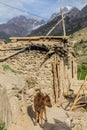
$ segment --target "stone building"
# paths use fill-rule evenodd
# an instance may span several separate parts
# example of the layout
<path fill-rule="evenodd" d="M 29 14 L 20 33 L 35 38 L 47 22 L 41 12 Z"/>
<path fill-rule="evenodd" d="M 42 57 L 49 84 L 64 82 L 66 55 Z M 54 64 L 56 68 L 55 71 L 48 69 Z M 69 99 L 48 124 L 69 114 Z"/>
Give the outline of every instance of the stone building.
<path fill-rule="evenodd" d="M 26 124 L 26 119 L 29 119 L 27 111 L 28 106 L 33 104 L 33 100 L 34 96 L 38 90 L 40 90 L 50 95 L 53 104 L 54 103 L 60 103 L 64 97 L 68 95 L 72 79 L 77 79 L 77 67 L 76 58 L 73 50 L 71 46 L 68 41 L 68 37 L 58 36 L 50 36 L 44 37 L 40 36 L 42 37 L 13 37 L 9 39 L 11 39 L 11 43 L 0 46 L 0 107 L 0 121 L 2 121 L 6 123 L 7 128 L 12 124 Z M 25 113 L 25 118 L 24 116 Z M 23 118 L 24 120 L 21 119 Z"/>
<path fill-rule="evenodd" d="M 77 79 L 77 67 L 76 58 L 73 50 L 69 42 L 68 41 L 68 37 L 60 36 L 49 36 L 45 37 L 42 36 L 38 37 L 11 37 L 10 39 L 13 43 L 16 42 L 16 45 L 19 46 L 23 47 L 24 46 L 28 52 L 26 57 L 25 55 L 26 63 L 26 67 L 24 67 L 24 71 L 27 71 L 30 79 L 31 79 L 31 83 L 29 80 L 29 85 L 31 89 L 32 83 L 32 79 L 34 82 L 34 86 L 32 86 L 36 89 L 40 89 L 43 90 L 52 96 L 52 99 L 56 102 L 63 96 L 67 94 L 68 94 L 70 85 L 72 79 Z M 20 60 L 24 63 L 22 64 L 25 64 L 25 60 Z M 23 67 L 21 63 L 22 69 Z M 20 69 L 20 66 L 19 67 Z"/>

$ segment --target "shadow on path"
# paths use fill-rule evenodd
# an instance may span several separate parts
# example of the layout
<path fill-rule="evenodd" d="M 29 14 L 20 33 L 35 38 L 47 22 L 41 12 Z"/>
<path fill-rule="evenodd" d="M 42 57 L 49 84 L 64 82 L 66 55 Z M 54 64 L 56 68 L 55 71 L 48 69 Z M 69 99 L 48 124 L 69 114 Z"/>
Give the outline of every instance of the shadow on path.
<path fill-rule="evenodd" d="M 43 129 L 44 130 L 71 130 L 71 128 L 67 125 L 61 121 L 56 119 L 54 119 L 55 123 L 56 124 L 49 123 L 45 123 Z"/>
<path fill-rule="evenodd" d="M 44 123 L 44 125 L 42 129 L 45 130 L 71 130 L 71 129 L 68 125 L 57 119 L 54 119 L 54 123 L 55 121 L 54 125 L 53 123 L 49 123 L 49 121 Z M 35 112 L 33 110 L 32 106 L 28 106 L 27 108 L 27 112 L 33 123 L 35 126 Z"/>
<path fill-rule="evenodd" d="M 27 112 L 33 123 L 34 125 L 35 123 L 35 112 L 33 110 L 32 106 L 28 106 L 27 108 Z"/>

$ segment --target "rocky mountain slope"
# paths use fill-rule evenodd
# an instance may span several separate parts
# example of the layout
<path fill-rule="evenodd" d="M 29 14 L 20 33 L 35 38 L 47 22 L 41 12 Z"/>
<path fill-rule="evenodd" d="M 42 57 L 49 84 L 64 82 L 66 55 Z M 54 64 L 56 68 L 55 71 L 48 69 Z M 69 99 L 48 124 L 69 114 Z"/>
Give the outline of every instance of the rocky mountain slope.
<path fill-rule="evenodd" d="M 78 10 L 80 9 L 74 7 L 74 8 L 69 11 L 65 16 L 66 16 L 65 19 L 66 31 L 67 35 L 71 34 L 79 30 L 80 29 L 81 29 L 87 26 L 87 6 L 85 6 L 82 10 Z M 50 21 L 45 25 L 41 27 L 36 30 L 32 31 L 31 35 L 46 35 L 49 30 L 61 19 L 61 16 L 58 16 L 56 17 L 52 20 Z M 61 24 L 57 27 L 56 28 L 50 35 L 63 35 L 62 26 Z"/>
<path fill-rule="evenodd" d="M 60 15 L 60 11 L 59 13 L 53 13 L 48 21 L 50 21 L 59 16 Z M 63 13 L 65 14 L 69 12 L 69 9 L 67 7 L 63 7 L 65 8 L 62 8 Z"/>
<path fill-rule="evenodd" d="M 7 39 L 11 36 L 25 36 L 29 34 L 30 34 L 31 31 L 36 29 L 45 24 L 47 21 L 43 20 L 40 20 L 39 18 L 39 20 L 33 17 L 27 18 L 25 16 L 21 15 L 22 16 L 18 16 L 13 18 L 6 23 L 4 24 L 0 24 L 0 38 L 3 39 Z M 56 13 L 52 14 L 52 15 L 48 21 L 50 21 L 57 16 L 61 15 L 59 14 L 61 13 Z M 63 10 L 64 13 L 67 13 L 68 12 L 68 8 L 64 7 Z"/>
<path fill-rule="evenodd" d="M 84 79 L 87 74 L 87 27 L 85 28 L 84 28 L 76 32 L 69 36 L 70 40 L 70 42 L 72 43 L 72 47 L 73 46 L 77 57 L 78 67 L 78 79 Z"/>
<path fill-rule="evenodd" d="M 77 31 L 71 35 L 69 37 L 72 44 L 75 50 L 75 52 L 78 58 L 78 61 L 80 64 L 84 63 L 82 64 L 87 64 L 87 27 L 82 29 L 78 31 Z"/>
<path fill-rule="evenodd" d="M 0 24 L 0 38 L 5 39 L 6 39 L 10 36 L 24 36 L 30 33 L 31 31 L 32 30 L 33 30 L 39 27 L 44 24 L 45 24 L 45 21 L 44 20 L 40 20 L 40 21 L 34 18 L 33 17 L 28 19 L 24 16 L 17 16 L 19 17 L 15 17 L 10 20 L 5 24 Z"/>
<path fill-rule="evenodd" d="M 0 38 L 3 39 L 7 39 L 11 36 L 25 36 L 30 35 L 30 36 L 34 35 L 32 36 L 39 35 L 46 35 L 49 30 L 61 19 L 61 17 L 60 13 L 54 13 L 47 22 L 43 20 L 38 20 L 33 17 L 28 19 L 24 16 L 19 16 L 15 17 L 10 20 L 5 24 L 0 24 Z M 78 30 L 87 26 L 87 6 L 85 6 L 82 10 L 78 10 L 80 9 L 74 7 L 74 8 L 69 11 L 66 7 L 62 9 L 64 10 L 63 11 L 66 16 L 65 21 L 66 25 L 66 29 L 67 35 L 68 35 Z M 61 23 L 51 34 L 52 35 L 63 35 L 62 27 Z"/>

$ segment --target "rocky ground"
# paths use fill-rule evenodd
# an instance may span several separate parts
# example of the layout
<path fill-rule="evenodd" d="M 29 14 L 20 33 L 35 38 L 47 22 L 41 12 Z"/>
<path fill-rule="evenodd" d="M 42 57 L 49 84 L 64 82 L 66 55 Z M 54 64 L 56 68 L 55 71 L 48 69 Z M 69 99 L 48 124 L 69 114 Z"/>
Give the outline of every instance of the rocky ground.
<path fill-rule="evenodd" d="M 46 124 L 45 122 L 43 128 L 41 128 L 39 124 L 36 126 L 35 127 L 33 123 L 34 119 L 33 113 L 32 108 L 33 107 L 29 107 L 30 110 L 28 114 L 30 115 L 28 115 L 25 113 L 20 119 L 20 120 L 17 125 L 12 124 L 8 130 L 16 130 L 14 129 L 19 130 L 86 130 L 87 128 L 87 113 L 83 113 L 79 111 L 80 112 L 72 112 L 66 111 L 54 105 L 52 108 L 47 108 L 47 111 L 48 121 Z"/>
<path fill-rule="evenodd" d="M 44 123 L 44 125 L 42 129 L 38 123 L 36 127 L 35 125 L 34 127 L 35 115 L 33 107 L 33 102 L 31 105 L 27 103 L 25 97 L 21 91 L 24 87 L 26 84 L 26 82 L 21 75 L 18 75 L 13 73 L 9 71 L 8 71 L 0 74 L 0 95 L 0 118 L 2 117 L 6 122 L 6 123 L 8 130 L 86 130 L 87 128 L 87 113 L 85 109 L 77 109 L 74 111 L 67 111 L 63 109 L 60 105 L 55 104 L 51 107 L 53 108 L 47 108 L 47 112 L 48 122 Z M 3 91 L 3 86 L 5 87 Z M 63 104 L 63 108 L 64 106 L 66 104 Z M 27 87 L 26 88 L 27 90 Z"/>

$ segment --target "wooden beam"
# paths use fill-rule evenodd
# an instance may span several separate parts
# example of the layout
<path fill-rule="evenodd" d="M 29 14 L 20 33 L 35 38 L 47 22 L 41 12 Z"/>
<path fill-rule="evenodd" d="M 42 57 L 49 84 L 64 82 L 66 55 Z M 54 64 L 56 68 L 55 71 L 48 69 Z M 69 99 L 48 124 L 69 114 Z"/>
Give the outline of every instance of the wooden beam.
<path fill-rule="evenodd" d="M 50 29 L 48 33 L 47 33 L 45 37 L 46 37 L 52 33 L 52 32 L 56 27 L 57 26 L 62 22 L 62 18 L 59 22 L 58 20 L 58 23 L 51 28 L 51 31 Z"/>
<path fill-rule="evenodd" d="M 19 50 L 16 51 L 17 51 L 7 56 L 0 58 L 0 62 L 2 62 L 20 53 L 21 53 L 27 50 L 27 49 L 30 50 L 31 46 L 28 46 L 28 47 L 18 48 Z M 16 49 L 17 49 L 17 48 Z"/>
<path fill-rule="evenodd" d="M 39 40 L 43 39 L 44 41 L 44 37 L 46 39 L 68 39 L 68 36 L 35 36 L 33 37 L 11 37 L 8 39 L 13 40 Z"/>
<path fill-rule="evenodd" d="M 18 54 L 25 51 L 27 49 L 25 48 L 22 49 L 12 54 L 7 56 L 0 59 L 0 62 L 2 62 Z"/>

